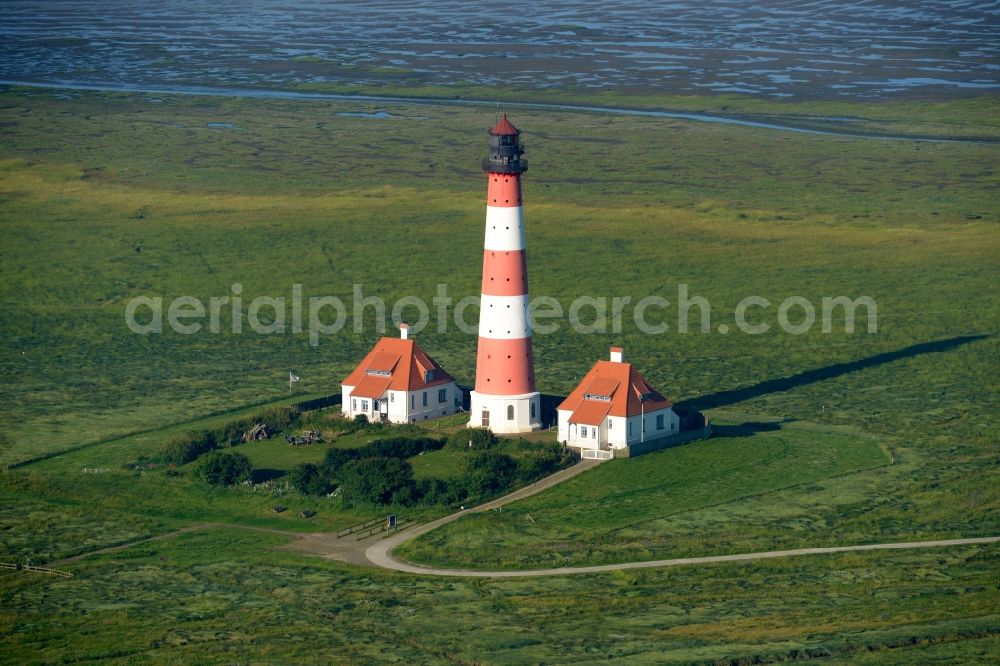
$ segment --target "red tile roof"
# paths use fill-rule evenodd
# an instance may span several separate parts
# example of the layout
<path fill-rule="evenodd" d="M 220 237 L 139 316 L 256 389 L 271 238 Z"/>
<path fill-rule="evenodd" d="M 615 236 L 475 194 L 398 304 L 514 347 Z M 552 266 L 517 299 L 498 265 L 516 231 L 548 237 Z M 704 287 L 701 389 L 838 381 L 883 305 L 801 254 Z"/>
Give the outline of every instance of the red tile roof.
<path fill-rule="evenodd" d="M 611 401 L 583 400 L 578 408 L 574 411 L 569 420 L 570 423 L 582 424 L 592 426 L 600 426 L 612 405 Z"/>
<path fill-rule="evenodd" d="M 367 398 L 375 400 L 381 398 L 392 381 L 391 375 L 382 375 L 366 374 L 361 377 L 359 382 L 351 392 L 351 397 Z"/>
<path fill-rule="evenodd" d="M 341 383 L 345 385 L 355 387 L 355 393 L 369 377 L 387 379 L 386 388 L 398 391 L 411 391 L 449 382 L 454 381 L 453 377 L 449 374 L 419 347 L 413 340 L 407 339 L 383 337 L 376 344 L 370 352 Z M 375 380 L 364 383 L 366 389 L 377 389 Z M 386 377 L 383 372 L 389 372 L 390 376 Z"/>
<path fill-rule="evenodd" d="M 644 411 L 648 412 L 672 406 L 672 403 L 663 396 L 629 363 L 600 360 L 592 368 L 570 395 L 558 406 L 559 410 L 572 410 L 571 422 L 586 423 L 578 418 L 590 418 L 600 410 L 590 405 L 601 405 L 608 406 L 606 414 L 617 417 L 638 415 Z M 611 396 L 611 401 L 585 399 L 585 394 Z M 646 400 L 640 400 L 645 394 Z"/>
<path fill-rule="evenodd" d="M 493 136 L 512 135 L 519 135 L 520 133 L 518 129 L 507 119 L 506 113 L 505 112 L 500 120 L 490 132 Z"/>

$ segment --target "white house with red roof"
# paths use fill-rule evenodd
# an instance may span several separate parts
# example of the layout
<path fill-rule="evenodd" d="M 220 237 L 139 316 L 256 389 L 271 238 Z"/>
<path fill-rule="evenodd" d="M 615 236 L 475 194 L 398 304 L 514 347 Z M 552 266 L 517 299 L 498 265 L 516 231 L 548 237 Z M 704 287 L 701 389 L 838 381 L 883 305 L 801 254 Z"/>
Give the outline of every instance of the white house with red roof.
<path fill-rule="evenodd" d="M 558 407 L 558 440 L 569 446 L 580 448 L 585 456 L 589 450 L 606 454 L 594 453 L 592 457 L 611 457 L 613 450 L 626 448 L 631 445 L 678 434 L 681 420 L 672 408 L 672 403 L 657 391 L 630 363 L 624 362 L 622 348 L 612 347 L 610 353 L 610 360 L 597 362 L 574 390 Z"/>
<path fill-rule="evenodd" d="M 342 382 L 342 413 L 350 418 L 363 414 L 371 421 L 389 421 L 395 423 L 409 423 L 431 419 L 455 413 L 461 408 L 462 395 L 454 379 L 418 345 L 408 337 L 408 326 L 401 323 L 401 338 L 383 337 L 348 376 Z"/>

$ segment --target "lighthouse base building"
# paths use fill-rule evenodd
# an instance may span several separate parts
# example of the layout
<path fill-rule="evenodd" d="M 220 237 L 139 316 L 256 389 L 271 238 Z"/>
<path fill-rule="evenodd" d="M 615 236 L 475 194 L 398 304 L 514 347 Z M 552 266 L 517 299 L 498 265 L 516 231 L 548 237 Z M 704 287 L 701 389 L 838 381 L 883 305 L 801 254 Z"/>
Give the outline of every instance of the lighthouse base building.
<path fill-rule="evenodd" d="M 470 427 L 486 427 L 497 433 L 527 433 L 540 429 L 540 394 L 536 392 L 513 396 L 482 395 L 472 390 L 470 397 Z"/>

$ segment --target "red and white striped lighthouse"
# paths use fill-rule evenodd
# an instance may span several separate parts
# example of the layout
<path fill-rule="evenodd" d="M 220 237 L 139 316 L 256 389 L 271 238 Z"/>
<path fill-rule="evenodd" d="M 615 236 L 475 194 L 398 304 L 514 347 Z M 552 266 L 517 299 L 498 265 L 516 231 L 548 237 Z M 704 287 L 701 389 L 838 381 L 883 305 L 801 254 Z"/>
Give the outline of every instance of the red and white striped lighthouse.
<path fill-rule="evenodd" d="M 475 390 L 471 392 L 470 427 L 486 426 L 496 433 L 528 432 L 540 428 L 540 401 L 535 386 L 528 292 L 524 226 L 520 177 L 527 169 L 519 139 L 519 132 L 505 115 L 490 132 L 490 157 L 482 162 L 488 178 L 487 208 Z"/>

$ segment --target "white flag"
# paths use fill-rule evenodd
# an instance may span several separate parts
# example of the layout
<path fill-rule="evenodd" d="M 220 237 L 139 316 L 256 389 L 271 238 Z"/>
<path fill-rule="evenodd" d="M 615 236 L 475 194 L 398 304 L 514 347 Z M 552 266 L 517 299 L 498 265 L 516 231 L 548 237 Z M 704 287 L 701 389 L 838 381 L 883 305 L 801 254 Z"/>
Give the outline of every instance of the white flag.
<path fill-rule="evenodd" d="M 290 372 L 289 375 L 289 382 L 292 383 L 300 381 L 300 377 L 295 375 Z"/>

